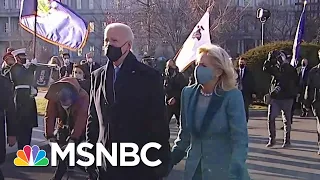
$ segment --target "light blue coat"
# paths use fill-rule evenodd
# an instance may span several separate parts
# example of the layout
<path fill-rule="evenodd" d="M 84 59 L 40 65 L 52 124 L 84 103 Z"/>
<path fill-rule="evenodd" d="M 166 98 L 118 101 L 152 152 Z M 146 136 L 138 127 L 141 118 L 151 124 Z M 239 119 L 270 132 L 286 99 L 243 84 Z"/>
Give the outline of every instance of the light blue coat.
<path fill-rule="evenodd" d="M 248 149 L 248 135 L 246 118 L 242 94 L 237 88 L 229 91 L 218 91 L 219 96 L 213 95 L 210 101 L 209 106 L 202 123 L 201 129 L 197 130 L 194 125 L 194 116 L 195 108 L 200 91 L 200 85 L 196 85 L 185 87 L 182 92 L 181 103 L 181 125 L 179 133 L 172 151 L 172 156 L 173 164 L 177 164 L 184 156 L 188 150 L 184 176 L 184 180 L 196 180 L 200 179 L 205 180 L 250 180 L 246 164 Z M 200 161 L 201 167 L 200 173 L 195 173 Z M 196 174 L 202 178 L 193 178 Z"/>

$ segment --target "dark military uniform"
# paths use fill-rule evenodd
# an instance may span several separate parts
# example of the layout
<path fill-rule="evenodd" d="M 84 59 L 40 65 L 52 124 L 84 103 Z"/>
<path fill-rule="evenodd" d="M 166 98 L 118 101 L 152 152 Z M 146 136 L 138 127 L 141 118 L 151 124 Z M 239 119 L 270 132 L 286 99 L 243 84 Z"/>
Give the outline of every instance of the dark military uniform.
<path fill-rule="evenodd" d="M 12 66 L 6 66 L 3 70 L 4 75 L 8 77 L 11 81 L 13 85 L 14 93 L 14 99 L 15 107 L 17 114 L 17 120 L 18 124 L 17 128 L 18 132 L 17 136 L 18 148 L 21 149 L 26 145 L 31 144 L 32 128 L 38 126 L 37 111 L 36 103 L 34 98 L 31 94 L 32 92 L 32 88 L 35 87 L 34 76 L 34 72 L 37 66 L 32 65 L 27 69 L 22 65 L 17 63 Z"/>
<path fill-rule="evenodd" d="M 13 99 L 13 92 L 11 83 L 9 79 L 3 76 L 0 76 L 0 85 L 1 83 L 0 90 L 0 95 L 1 93 L 0 100 L 0 164 L 4 163 L 5 162 L 6 150 L 6 136 L 5 131 L 7 134 L 7 136 L 15 136 L 16 134 L 16 128 L 15 119 L 16 121 L 15 115 L 15 111 Z M 4 179 L 3 178 L 2 174 L 0 169 L 0 179 Z M 6 126 L 6 131 L 5 128 L 5 124 Z"/>
<path fill-rule="evenodd" d="M 314 115 L 316 116 L 317 122 L 317 130 L 318 140 L 319 150 L 318 154 L 320 155 L 320 80 L 319 82 L 320 74 L 320 64 L 311 69 L 309 73 L 306 90 L 305 95 L 305 101 L 304 103 L 306 107 L 310 109 L 312 107 Z"/>

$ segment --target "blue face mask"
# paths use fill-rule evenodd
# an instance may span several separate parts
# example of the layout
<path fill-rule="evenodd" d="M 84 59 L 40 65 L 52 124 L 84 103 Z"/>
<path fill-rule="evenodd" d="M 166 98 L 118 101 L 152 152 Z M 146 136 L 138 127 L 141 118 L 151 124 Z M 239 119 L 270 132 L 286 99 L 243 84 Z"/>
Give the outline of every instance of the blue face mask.
<path fill-rule="evenodd" d="M 203 84 L 202 85 L 207 83 L 212 80 L 213 80 L 213 72 L 215 72 L 211 69 L 207 67 L 202 66 L 200 65 L 201 66 L 196 66 L 194 73 L 195 78 L 199 84 Z"/>

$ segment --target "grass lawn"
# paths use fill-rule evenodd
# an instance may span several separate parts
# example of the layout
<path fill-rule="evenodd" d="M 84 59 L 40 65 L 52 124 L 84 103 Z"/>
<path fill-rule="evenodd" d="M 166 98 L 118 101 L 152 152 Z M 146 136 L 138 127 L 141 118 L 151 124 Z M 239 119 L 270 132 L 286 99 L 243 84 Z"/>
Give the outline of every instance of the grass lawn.
<path fill-rule="evenodd" d="M 45 114 L 46 107 L 47 103 L 47 100 L 44 98 L 36 98 L 37 109 L 39 117 L 40 116 L 44 116 Z M 250 109 L 253 110 L 267 110 L 267 106 L 255 105 L 250 105 Z"/>
<path fill-rule="evenodd" d="M 37 109 L 39 117 L 40 116 L 44 116 L 45 114 L 46 107 L 47 103 L 47 100 L 44 98 L 36 98 Z"/>
<path fill-rule="evenodd" d="M 48 88 L 49 87 L 39 87 L 38 90 L 40 92 L 47 92 Z"/>
<path fill-rule="evenodd" d="M 267 106 L 255 105 L 250 105 L 250 109 L 253 110 L 266 110 L 269 108 Z"/>

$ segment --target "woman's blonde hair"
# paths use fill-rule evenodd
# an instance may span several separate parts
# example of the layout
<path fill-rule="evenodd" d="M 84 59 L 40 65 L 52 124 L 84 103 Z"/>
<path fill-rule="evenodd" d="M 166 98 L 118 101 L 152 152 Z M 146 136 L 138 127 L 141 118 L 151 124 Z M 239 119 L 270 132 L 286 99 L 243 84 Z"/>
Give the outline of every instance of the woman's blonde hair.
<path fill-rule="evenodd" d="M 48 63 L 49 64 L 57 64 L 60 68 L 61 66 L 61 64 L 58 56 L 52 56 L 52 57 Z"/>
<path fill-rule="evenodd" d="M 217 68 L 222 70 L 222 73 L 217 82 L 216 87 L 221 87 L 224 91 L 228 91 L 237 88 L 236 83 L 237 85 L 237 77 L 238 77 L 237 73 L 236 73 L 231 59 L 227 52 L 224 49 L 217 45 L 211 44 L 207 44 L 200 47 L 197 52 L 197 56 L 198 60 L 200 58 L 202 53 L 206 53 L 206 55 L 210 57 L 210 60 L 215 61 L 211 63 Z"/>

